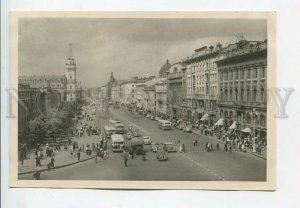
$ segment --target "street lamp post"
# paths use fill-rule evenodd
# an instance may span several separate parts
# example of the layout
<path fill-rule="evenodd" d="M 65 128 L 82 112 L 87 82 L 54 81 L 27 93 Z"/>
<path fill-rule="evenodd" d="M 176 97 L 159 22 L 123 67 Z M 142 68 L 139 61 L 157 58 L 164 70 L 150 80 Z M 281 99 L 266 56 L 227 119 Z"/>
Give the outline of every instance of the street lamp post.
<path fill-rule="evenodd" d="M 254 134 L 254 141 L 255 139 L 255 129 L 256 131 L 255 127 L 256 117 L 255 119 L 256 115 L 256 110 L 257 109 L 253 108 L 253 120 Z"/>

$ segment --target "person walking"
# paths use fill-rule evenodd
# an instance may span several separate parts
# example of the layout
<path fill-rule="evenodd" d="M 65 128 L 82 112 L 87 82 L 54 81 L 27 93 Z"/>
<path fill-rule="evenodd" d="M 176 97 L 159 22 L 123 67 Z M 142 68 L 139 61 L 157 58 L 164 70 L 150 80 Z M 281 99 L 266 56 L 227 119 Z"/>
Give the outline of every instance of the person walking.
<path fill-rule="evenodd" d="M 79 162 L 80 159 L 80 151 L 78 149 L 77 156 Z"/>
<path fill-rule="evenodd" d="M 21 148 L 20 155 L 21 164 L 23 167 L 25 157 L 24 159 L 25 156 L 24 155 L 24 150 L 22 149 Z"/>
<path fill-rule="evenodd" d="M 124 157 L 124 163 L 125 167 L 127 167 L 127 163 L 128 159 L 126 155 Z"/>
<path fill-rule="evenodd" d="M 99 162 L 98 161 L 98 155 L 96 151 L 93 153 L 95 158 L 95 163 Z"/>

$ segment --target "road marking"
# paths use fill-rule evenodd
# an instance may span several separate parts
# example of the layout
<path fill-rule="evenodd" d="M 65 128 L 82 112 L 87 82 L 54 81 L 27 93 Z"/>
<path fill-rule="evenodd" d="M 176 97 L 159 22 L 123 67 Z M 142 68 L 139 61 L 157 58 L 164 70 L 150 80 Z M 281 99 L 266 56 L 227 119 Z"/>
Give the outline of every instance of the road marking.
<path fill-rule="evenodd" d="M 221 176 L 209 169 L 205 167 L 201 164 L 200 163 L 195 161 L 191 158 L 185 154 L 181 154 L 182 156 L 189 160 L 193 162 L 198 166 L 210 173 L 217 177 L 223 181 L 227 181 L 226 180 L 225 178 Z"/>
<path fill-rule="evenodd" d="M 144 132 L 144 133 L 149 134 L 151 134 L 149 132 L 137 125 L 127 119 L 122 116 L 118 114 L 115 113 L 117 112 L 112 111 L 112 115 L 113 114 L 118 117 L 120 117 L 127 122 L 133 126 L 136 126 L 134 127 L 138 128 Z"/>

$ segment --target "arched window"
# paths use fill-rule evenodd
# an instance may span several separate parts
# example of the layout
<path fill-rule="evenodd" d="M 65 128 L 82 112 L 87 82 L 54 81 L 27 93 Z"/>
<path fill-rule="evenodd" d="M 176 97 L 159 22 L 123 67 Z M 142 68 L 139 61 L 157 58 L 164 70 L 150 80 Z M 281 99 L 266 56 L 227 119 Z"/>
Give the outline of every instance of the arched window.
<path fill-rule="evenodd" d="M 264 103 L 265 103 L 265 91 L 263 86 L 262 86 L 260 91 L 261 97 L 261 102 Z"/>
<path fill-rule="evenodd" d="M 254 86 L 253 92 L 252 101 L 255 102 L 256 102 L 257 92 L 256 86 L 255 88 Z"/>
<path fill-rule="evenodd" d="M 230 93 L 229 100 L 232 101 L 233 99 L 233 92 L 231 87 L 230 89 Z"/>
<path fill-rule="evenodd" d="M 255 65 L 255 68 L 253 70 L 253 78 L 257 78 L 258 76 L 258 69 Z"/>
<path fill-rule="evenodd" d="M 251 69 L 249 67 L 247 70 L 247 79 L 250 79 L 251 77 Z"/>
<path fill-rule="evenodd" d="M 229 124 L 231 125 L 233 121 L 233 113 L 234 112 L 230 111 L 229 116 L 229 121 L 230 123 Z"/>
<path fill-rule="evenodd" d="M 240 79 L 244 79 L 244 69 L 241 69 L 240 72 Z"/>
<path fill-rule="evenodd" d="M 244 90 L 242 86 L 240 94 L 240 101 L 242 101 L 243 103 L 244 99 Z"/>
<path fill-rule="evenodd" d="M 265 66 L 262 66 L 261 69 L 261 77 L 264 78 L 265 76 Z"/>
<path fill-rule="evenodd" d="M 246 101 L 249 102 L 250 102 L 250 87 L 247 87 L 246 98 L 247 98 Z"/>
<path fill-rule="evenodd" d="M 224 89 L 220 88 L 220 98 L 222 101 L 224 96 L 223 95 L 223 90 Z"/>
<path fill-rule="evenodd" d="M 246 123 L 249 124 L 251 123 L 251 117 L 249 113 L 247 113 L 246 116 Z"/>
<path fill-rule="evenodd" d="M 238 99 L 238 90 L 236 86 L 235 91 L 235 100 L 237 103 Z"/>
<path fill-rule="evenodd" d="M 264 115 L 260 115 L 260 125 L 264 127 L 266 126 L 266 122 L 265 117 Z"/>

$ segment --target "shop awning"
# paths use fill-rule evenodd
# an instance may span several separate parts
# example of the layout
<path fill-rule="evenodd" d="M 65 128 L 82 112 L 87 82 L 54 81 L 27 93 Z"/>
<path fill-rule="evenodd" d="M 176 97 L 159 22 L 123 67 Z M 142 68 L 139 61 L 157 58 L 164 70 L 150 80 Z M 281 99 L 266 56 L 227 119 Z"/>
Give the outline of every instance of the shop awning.
<path fill-rule="evenodd" d="M 247 133 L 251 133 L 251 129 L 247 127 L 248 128 L 243 129 L 242 132 Z"/>
<path fill-rule="evenodd" d="M 236 122 L 235 120 L 229 128 L 231 130 L 235 130 L 237 125 L 236 126 Z"/>
<path fill-rule="evenodd" d="M 224 125 L 224 123 L 223 118 L 220 118 L 215 124 L 215 126 L 220 126 Z"/>
<path fill-rule="evenodd" d="M 199 120 L 203 121 L 207 119 L 208 118 L 208 114 L 206 114 Z"/>

